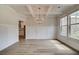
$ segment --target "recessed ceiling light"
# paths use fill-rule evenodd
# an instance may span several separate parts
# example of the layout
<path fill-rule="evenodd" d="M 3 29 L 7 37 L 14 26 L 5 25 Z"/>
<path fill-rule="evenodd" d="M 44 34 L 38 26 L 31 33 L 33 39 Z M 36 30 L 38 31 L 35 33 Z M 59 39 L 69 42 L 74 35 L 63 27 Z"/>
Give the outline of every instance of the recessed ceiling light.
<path fill-rule="evenodd" d="M 57 7 L 60 8 L 60 6 Z"/>

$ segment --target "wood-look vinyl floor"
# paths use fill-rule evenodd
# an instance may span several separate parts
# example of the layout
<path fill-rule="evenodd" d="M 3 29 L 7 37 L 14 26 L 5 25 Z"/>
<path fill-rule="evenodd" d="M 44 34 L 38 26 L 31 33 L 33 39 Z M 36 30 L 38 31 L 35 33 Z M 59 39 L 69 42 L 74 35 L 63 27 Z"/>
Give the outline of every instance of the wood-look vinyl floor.
<path fill-rule="evenodd" d="M 68 47 L 59 42 L 60 41 L 54 40 L 43 40 L 39 39 L 41 40 L 37 39 L 38 40 L 34 39 L 28 39 L 30 40 L 22 41 L 18 42 L 7 48 L 0 52 L 0 55 L 75 55 L 79 54 Z"/>

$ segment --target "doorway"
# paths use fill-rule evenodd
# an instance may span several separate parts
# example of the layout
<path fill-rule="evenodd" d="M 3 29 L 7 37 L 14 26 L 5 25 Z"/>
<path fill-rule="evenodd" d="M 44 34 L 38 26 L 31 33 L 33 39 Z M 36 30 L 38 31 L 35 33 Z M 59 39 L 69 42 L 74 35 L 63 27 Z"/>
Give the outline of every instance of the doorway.
<path fill-rule="evenodd" d="M 26 37 L 26 26 L 24 22 L 25 21 L 19 21 L 19 41 L 24 41 Z"/>

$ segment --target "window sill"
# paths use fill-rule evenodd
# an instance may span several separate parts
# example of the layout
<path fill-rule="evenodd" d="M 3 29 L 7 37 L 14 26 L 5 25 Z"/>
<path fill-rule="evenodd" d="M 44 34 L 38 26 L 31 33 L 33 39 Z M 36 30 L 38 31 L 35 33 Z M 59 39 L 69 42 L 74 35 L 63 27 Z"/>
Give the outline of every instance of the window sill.
<path fill-rule="evenodd" d="M 71 39 L 74 39 L 79 40 L 79 38 L 78 37 L 74 37 L 70 36 Z"/>

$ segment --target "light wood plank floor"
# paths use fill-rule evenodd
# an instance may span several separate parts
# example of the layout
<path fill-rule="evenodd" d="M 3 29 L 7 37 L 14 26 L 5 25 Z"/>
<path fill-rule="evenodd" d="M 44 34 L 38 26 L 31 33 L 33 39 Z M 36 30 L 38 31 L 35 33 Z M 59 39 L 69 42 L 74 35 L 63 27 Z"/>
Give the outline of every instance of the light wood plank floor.
<path fill-rule="evenodd" d="M 39 39 L 41 40 L 30 39 L 29 40 L 18 42 L 9 47 L 4 50 L 0 52 L 1 55 L 77 55 L 78 53 L 69 48 L 58 41 L 56 40 L 43 40 Z"/>

